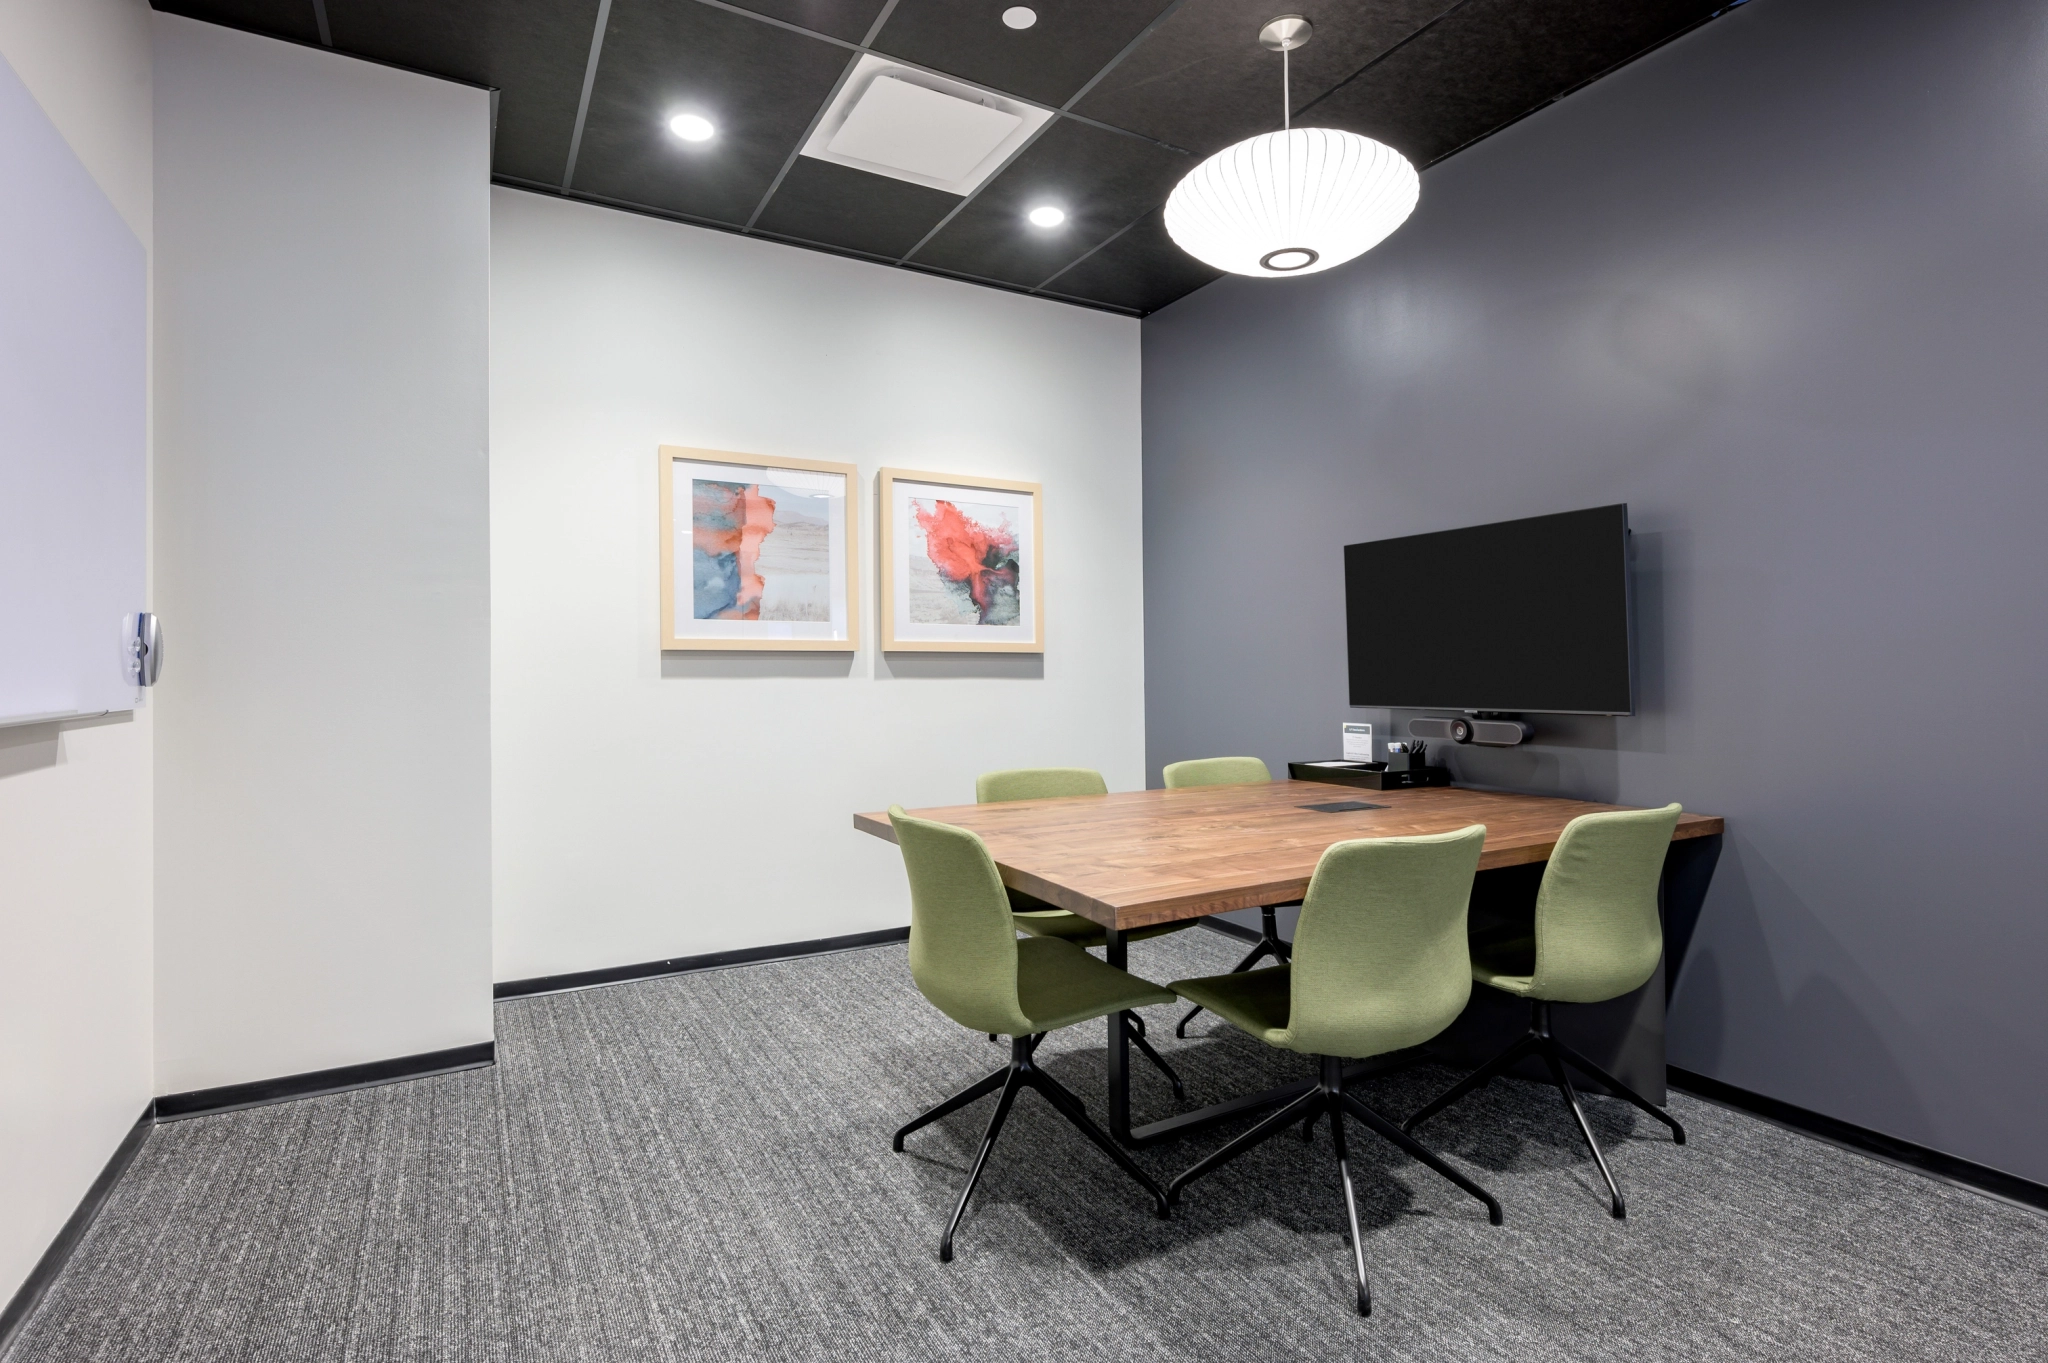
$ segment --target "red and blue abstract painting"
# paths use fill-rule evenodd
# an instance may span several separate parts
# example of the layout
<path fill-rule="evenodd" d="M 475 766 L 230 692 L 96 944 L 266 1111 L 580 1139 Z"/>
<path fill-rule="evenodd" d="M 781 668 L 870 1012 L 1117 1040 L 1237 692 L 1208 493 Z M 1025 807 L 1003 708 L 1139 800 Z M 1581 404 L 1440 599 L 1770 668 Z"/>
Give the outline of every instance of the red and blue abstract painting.
<path fill-rule="evenodd" d="M 772 485 L 696 478 L 691 484 L 692 617 L 701 620 L 787 621 L 827 622 L 831 620 L 830 499 L 821 493 Z"/>

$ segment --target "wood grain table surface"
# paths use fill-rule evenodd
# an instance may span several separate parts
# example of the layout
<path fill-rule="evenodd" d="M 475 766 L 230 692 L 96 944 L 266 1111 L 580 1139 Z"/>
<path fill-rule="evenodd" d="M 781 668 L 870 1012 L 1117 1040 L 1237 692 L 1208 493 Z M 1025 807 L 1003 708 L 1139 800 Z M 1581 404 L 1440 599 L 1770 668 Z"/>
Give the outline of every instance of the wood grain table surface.
<path fill-rule="evenodd" d="M 1627 807 L 1454 787 L 1377 791 L 1322 783 L 1287 780 L 1261 784 L 1146 791 L 916 810 L 915 816 L 969 829 L 983 838 L 1007 885 L 1118 930 L 1301 899 L 1321 853 L 1332 843 L 1353 839 L 1447 832 L 1478 822 L 1488 829 L 1480 870 L 1545 861 L 1566 824 L 1581 814 Z M 1688 813 L 1678 823 L 1675 840 L 1722 834 L 1722 818 Z M 854 815 L 856 829 L 894 841 L 886 811 Z M 1381 807 L 1332 814 L 1303 806 L 1352 801 Z"/>

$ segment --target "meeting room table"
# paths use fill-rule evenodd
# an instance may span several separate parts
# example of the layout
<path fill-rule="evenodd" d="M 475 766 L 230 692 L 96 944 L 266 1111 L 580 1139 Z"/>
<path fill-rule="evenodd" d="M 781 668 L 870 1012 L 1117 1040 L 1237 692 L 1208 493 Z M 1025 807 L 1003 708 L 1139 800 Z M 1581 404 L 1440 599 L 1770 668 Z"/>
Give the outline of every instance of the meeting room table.
<path fill-rule="evenodd" d="M 1473 931 L 1531 913 L 1542 866 L 1566 824 L 1576 816 L 1625 806 L 1453 786 L 1383 791 L 1283 779 L 1263 784 L 1212 786 L 920 809 L 914 815 L 971 830 L 983 839 L 1006 885 L 1103 926 L 1111 965 L 1127 965 L 1127 933 L 1152 925 L 1301 901 L 1323 850 L 1349 839 L 1441 833 L 1478 823 L 1488 828 L 1473 897 Z M 1666 936 L 1665 964 L 1644 988 L 1609 1005 L 1590 1006 L 1588 1029 L 1575 1043 L 1655 1102 L 1664 1095 L 1662 1028 L 1667 982 L 1682 961 L 1718 853 L 1724 824 L 1719 817 L 1686 813 L 1677 825 L 1660 889 Z M 1243 1095 L 1190 1112 L 1133 1126 L 1130 1102 L 1128 1037 L 1120 1015 L 1108 1019 L 1108 1102 L 1110 1132 L 1126 1146 L 1141 1147 L 1270 1109 L 1304 1091 L 1310 1081 Z M 1439 1057 L 1457 1061 L 1490 1053 L 1526 1025 L 1475 987 L 1473 1004 L 1446 1037 L 1464 1036 L 1464 1046 L 1431 1047 Z M 889 816 L 883 812 L 856 814 L 856 829 L 894 842 Z"/>

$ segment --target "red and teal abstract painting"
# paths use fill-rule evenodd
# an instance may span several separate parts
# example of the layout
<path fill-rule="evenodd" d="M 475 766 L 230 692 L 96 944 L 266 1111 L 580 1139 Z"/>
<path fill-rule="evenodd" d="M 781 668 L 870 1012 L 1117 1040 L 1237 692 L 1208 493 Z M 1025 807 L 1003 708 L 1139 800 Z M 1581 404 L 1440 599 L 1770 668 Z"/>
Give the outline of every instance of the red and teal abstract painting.
<path fill-rule="evenodd" d="M 909 502 L 915 525 L 908 557 L 908 599 L 910 623 L 924 625 L 952 624 L 1014 626 L 1021 622 L 1019 537 L 1013 511 L 1008 507 L 912 497 Z"/>

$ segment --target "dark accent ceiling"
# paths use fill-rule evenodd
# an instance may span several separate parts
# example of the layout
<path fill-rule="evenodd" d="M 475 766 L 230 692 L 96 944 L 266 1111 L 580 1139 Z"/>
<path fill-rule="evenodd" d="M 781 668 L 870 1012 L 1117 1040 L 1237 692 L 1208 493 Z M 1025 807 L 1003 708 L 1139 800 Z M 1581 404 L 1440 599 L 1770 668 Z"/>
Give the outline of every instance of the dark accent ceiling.
<path fill-rule="evenodd" d="M 499 92 L 493 172 L 499 182 L 1142 316 L 1218 277 L 1170 242 L 1160 209 L 1173 184 L 1206 155 L 1278 125 L 1280 60 L 1257 45 L 1258 28 L 1277 13 L 1305 13 L 1315 38 L 1293 58 L 1293 104 L 1298 121 L 1375 136 L 1427 167 L 1743 0 L 1339 0 L 1290 6 L 1287 0 L 1030 0 L 1038 24 L 1015 32 L 998 18 L 1015 0 L 152 0 L 157 8 L 489 87 Z M 863 51 L 941 72 L 1059 111 L 976 193 L 963 197 L 796 154 L 825 104 Z M 715 111 L 719 137 L 693 147 L 663 129 L 663 112 L 679 104 Z M 1070 221 L 1053 233 L 1027 228 L 1023 212 L 1048 199 L 1068 206 Z"/>

